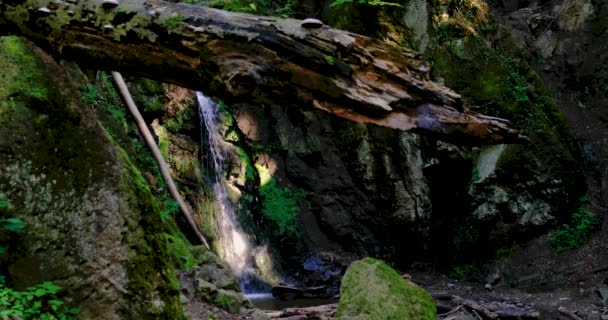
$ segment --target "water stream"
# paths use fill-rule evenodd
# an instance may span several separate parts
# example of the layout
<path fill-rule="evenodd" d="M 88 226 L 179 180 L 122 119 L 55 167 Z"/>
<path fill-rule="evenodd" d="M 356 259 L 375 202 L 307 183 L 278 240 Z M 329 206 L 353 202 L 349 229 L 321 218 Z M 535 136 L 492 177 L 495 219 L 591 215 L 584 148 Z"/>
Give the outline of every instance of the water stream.
<path fill-rule="evenodd" d="M 229 198 L 223 177 L 225 170 L 225 156 L 222 146 L 224 141 L 218 130 L 219 112 L 219 107 L 213 100 L 202 93 L 197 91 L 197 98 L 201 123 L 201 133 L 202 139 L 207 139 L 206 144 L 203 140 L 202 145 L 208 145 L 209 159 L 208 167 L 216 173 L 212 177 L 213 192 L 219 215 L 216 219 L 219 226 L 218 242 L 216 243 L 219 255 L 231 268 L 233 274 L 237 279 L 244 294 L 257 292 L 252 284 L 255 278 L 255 273 L 250 258 L 250 254 L 254 248 L 248 236 L 241 228 L 235 216 L 235 209 Z"/>

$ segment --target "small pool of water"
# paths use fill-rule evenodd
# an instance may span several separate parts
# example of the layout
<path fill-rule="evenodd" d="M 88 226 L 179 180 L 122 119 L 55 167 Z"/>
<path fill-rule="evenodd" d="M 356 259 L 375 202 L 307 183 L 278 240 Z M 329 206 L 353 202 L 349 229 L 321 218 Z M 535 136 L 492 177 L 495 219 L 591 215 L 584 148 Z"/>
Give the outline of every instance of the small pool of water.
<path fill-rule="evenodd" d="M 337 303 L 339 299 L 305 299 L 283 300 L 277 299 L 273 297 L 271 293 L 258 293 L 254 294 L 245 294 L 245 297 L 253 303 L 256 308 L 264 310 L 281 310 L 286 308 L 301 307 L 308 307 L 328 304 Z"/>

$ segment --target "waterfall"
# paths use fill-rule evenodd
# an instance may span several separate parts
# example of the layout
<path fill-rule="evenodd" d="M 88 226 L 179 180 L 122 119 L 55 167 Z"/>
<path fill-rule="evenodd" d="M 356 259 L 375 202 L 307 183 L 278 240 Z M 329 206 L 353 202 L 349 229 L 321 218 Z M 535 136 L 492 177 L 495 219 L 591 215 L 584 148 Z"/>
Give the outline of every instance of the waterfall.
<path fill-rule="evenodd" d="M 196 92 L 201 122 L 201 135 L 202 139 L 208 138 L 208 153 L 210 161 L 209 166 L 215 172 L 212 183 L 214 196 L 219 214 L 217 221 L 219 227 L 218 244 L 218 252 L 222 259 L 229 265 L 238 281 L 243 293 L 252 293 L 256 288 L 252 285 L 255 277 L 251 254 L 255 249 L 247 235 L 240 227 L 235 215 L 235 209 L 229 198 L 223 177 L 225 170 L 225 158 L 222 146 L 224 142 L 223 137 L 219 134 L 218 123 L 219 108 L 217 104 L 211 99 L 200 92 Z M 202 130 L 206 130 L 206 136 Z"/>

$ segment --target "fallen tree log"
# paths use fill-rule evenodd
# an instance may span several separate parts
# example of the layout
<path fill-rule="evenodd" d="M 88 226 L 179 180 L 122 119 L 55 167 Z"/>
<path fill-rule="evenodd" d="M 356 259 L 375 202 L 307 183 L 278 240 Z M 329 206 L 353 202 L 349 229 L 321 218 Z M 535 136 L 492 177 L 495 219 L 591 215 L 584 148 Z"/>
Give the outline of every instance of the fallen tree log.
<path fill-rule="evenodd" d="M 291 308 L 287 308 L 280 311 L 267 311 L 266 313 L 270 318 L 275 319 L 318 319 L 324 317 L 331 318 L 335 313 L 337 309 L 338 304 L 337 303 L 331 304 L 308 307 Z"/>
<path fill-rule="evenodd" d="M 0 0 L 0 33 L 25 36 L 56 56 L 88 64 L 97 69 L 108 69 L 174 83 L 205 92 L 233 103 L 275 104 L 320 109 L 351 120 L 403 130 L 434 134 L 458 143 L 517 143 L 525 140 L 506 120 L 464 111 L 460 96 L 447 88 L 428 80 L 429 67 L 413 52 L 359 35 L 326 27 L 314 28 L 304 27 L 299 20 L 264 17 L 229 12 L 192 5 L 171 3 L 158 0 L 122 0 L 118 6 L 98 0 L 83 1 L 21 0 Z"/>

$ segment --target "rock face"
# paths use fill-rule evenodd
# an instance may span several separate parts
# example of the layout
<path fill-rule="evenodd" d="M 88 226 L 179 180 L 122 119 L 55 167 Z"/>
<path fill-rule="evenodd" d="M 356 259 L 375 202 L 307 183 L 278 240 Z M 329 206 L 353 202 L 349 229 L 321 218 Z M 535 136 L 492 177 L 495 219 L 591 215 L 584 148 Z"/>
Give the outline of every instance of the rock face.
<path fill-rule="evenodd" d="M 402 278 L 397 272 L 381 261 L 369 258 L 354 262 L 349 268 L 344 276 L 340 291 L 340 301 L 335 315 L 335 319 L 365 319 L 374 320 L 378 319 L 425 320 L 433 320 L 437 317 L 435 304 L 429 293 L 410 281 Z"/>
<path fill-rule="evenodd" d="M 64 70 L 49 57 L 27 42 L 14 37 L 0 38 L 0 67 L 3 73 L 0 79 L 0 198 L 10 200 L 9 214 L 24 220 L 26 230 L 9 241 L 8 256 L 2 257 L 1 263 L 9 284 L 21 289 L 45 281 L 53 281 L 64 288 L 69 305 L 80 309 L 81 319 L 183 319 L 179 301 L 177 281 L 167 256 L 158 207 L 141 175 L 133 166 L 123 150 L 117 148 L 99 125 L 93 111 L 84 104 Z"/>
<path fill-rule="evenodd" d="M 405 263 L 420 259 L 449 263 L 493 259 L 499 251 L 541 235 L 554 225 L 567 220 L 578 205 L 578 199 L 584 192 L 578 158 L 578 149 L 560 111 L 508 31 L 489 21 L 487 7 L 463 8 L 477 14 L 458 21 L 457 12 L 438 3 L 413 4 L 405 8 L 378 9 L 349 6 L 329 10 L 321 19 L 332 25 L 362 31 L 352 17 L 365 16 L 366 34 L 386 39 L 396 44 L 409 44 L 421 50 L 434 62 L 430 77 L 456 89 L 473 108 L 487 114 L 509 118 L 532 138 L 529 144 L 469 147 L 458 146 L 415 135 L 398 133 L 371 126 L 363 126 L 284 106 L 233 106 L 236 122 L 243 138 L 235 143 L 246 146 L 254 165 L 266 168 L 281 186 L 304 191 L 308 205 L 300 204 L 298 225 L 302 238 L 289 242 L 289 254 L 311 251 L 347 252 L 355 256 L 374 255 Z M 427 23 L 429 28 L 412 28 Z"/>

